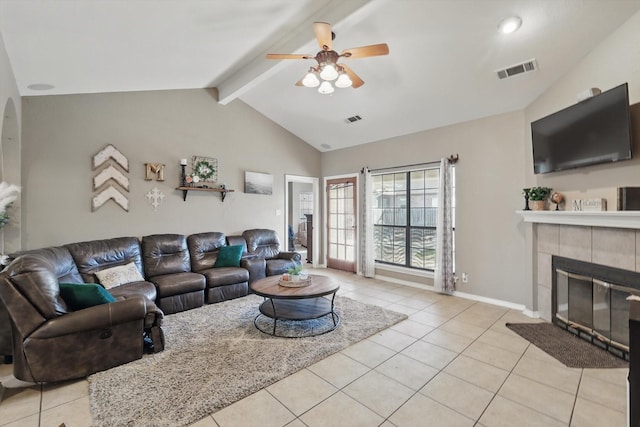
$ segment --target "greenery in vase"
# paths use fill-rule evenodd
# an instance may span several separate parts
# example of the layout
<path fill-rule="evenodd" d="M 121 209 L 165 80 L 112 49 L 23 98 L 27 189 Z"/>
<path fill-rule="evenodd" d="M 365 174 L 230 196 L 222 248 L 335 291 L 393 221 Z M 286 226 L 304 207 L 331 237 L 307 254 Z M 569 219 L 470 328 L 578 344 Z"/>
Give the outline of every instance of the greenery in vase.
<path fill-rule="evenodd" d="M 552 192 L 552 189 L 547 187 L 534 187 L 522 190 L 524 194 L 528 196 L 530 201 L 539 201 L 546 200 Z"/>
<path fill-rule="evenodd" d="M 303 266 L 301 265 L 297 265 L 294 267 L 290 267 L 287 272 L 292 275 L 299 275 L 303 269 Z"/>

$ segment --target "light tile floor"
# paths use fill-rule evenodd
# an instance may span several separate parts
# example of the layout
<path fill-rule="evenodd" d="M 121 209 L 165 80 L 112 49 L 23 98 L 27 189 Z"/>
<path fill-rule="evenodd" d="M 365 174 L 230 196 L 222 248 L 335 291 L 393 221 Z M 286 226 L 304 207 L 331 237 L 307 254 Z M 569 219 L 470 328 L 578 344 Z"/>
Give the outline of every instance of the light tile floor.
<path fill-rule="evenodd" d="M 536 322 L 517 311 L 373 279 L 367 279 L 337 271 L 323 269 L 315 272 L 335 277 L 341 284 L 340 295 L 408 314 L 409 318 L 398 324 L 327 358 L 193 424 L 198 427 L 361 426 L 521 426 L 626 426 L 626 369 L 570 369 L 506 328 L 504 322 Z M 68 427 L 91 426 L 87 380 L 81 380 L 60 384 L 5 389 L 0 405 L 0 426 L 57 426 L 64 421 Z M 11 365 L 0 365 L 0 378 L 5 378 L 3 385 L 12 387 Z"/>

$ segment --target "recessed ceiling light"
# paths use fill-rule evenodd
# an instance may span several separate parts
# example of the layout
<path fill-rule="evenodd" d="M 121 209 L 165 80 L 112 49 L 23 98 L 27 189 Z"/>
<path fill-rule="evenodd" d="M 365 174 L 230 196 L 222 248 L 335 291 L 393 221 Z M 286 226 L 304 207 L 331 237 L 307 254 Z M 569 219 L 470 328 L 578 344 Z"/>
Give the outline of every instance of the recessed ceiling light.
<path fill-rule="evenodd" d="M 27 86 L 29 89 L 33 90 L 37 90 L 41 91 L 46 90 L 50 90 L 54 88 L 54 86 L 50 84 L 42 83 L 38 83 L 36 84 L 31 84 Z"/>
<path fill-rule="evenodd" d="M 322 146 L 321 147 L 325 149 L 331 149 L 331 146 L 328 144 L 324 143 L 320 145 Z"/>
<path fill-rule="evenodd" d="M 518 30 L 522 23 L 522 19 L 518 16 L 511 16 L 501 21 L 498 26 L 499 30 L 504 34 L 509 34 L 514 32 Z"/>

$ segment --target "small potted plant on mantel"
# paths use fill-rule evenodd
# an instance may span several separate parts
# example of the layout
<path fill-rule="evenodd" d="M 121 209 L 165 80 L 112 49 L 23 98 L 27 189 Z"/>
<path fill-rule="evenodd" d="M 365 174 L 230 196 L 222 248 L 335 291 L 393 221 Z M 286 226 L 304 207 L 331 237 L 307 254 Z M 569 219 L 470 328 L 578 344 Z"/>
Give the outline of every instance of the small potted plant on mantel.
<path fill-rule="evenodd" d="M 528 189 L 527 188 L 528 201 L 529 199 L 531 210 L 547 210 L 548 199 L 551 193 L 552 189 L 547 187 L 533 187 Z"/>

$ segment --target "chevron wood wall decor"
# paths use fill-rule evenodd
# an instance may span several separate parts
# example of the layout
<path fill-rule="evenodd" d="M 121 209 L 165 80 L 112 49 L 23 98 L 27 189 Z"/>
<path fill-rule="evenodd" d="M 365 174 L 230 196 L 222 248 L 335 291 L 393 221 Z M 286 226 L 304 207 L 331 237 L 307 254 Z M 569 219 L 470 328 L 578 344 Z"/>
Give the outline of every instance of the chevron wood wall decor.
<path fill-rule="evenodd" d="M 106 164 L 93 178 L 93 190 L 98 192 L 92 199 L 92 211 L 95 211 L 111 199 L 128 213 L 128 198 L 118 187 L 128 192 L 130 184 L 129 179 L 125 173 L 129 171 L 129 166 L 128 159 L 118 150 L 113 145 L 109 144 L 99 152 L 93 156 L 93 170 L 96 170 Z M 117 187 L 113 185 L 117 183 Z"/>
<path fill-rule="evenodd" d="M 98 209 L 111 199 L 127 212 L 128 210 L 128 199 L 118 190 L 114 186 L 110 185 L 108 187 L 96 195 L 92 200 L 92 210 L 94 211 Z"/>
<path fill-rule="evenodd" d="M 106 147 L 93 156 L 93 171 L 99 167 L 103 164 L 110 159 L 112 159 L 118 164 L 127 172 L 129 172 L 129 168 L 128 159 L 118 150 L 112 145 L 108 144 Z"/>
<path fill-rule="evenodd" d="M 117 182 L 122 188 L 128 191 L 129 189 L 129 178 L 112 165 L 109 165 L 96 175 L 93 179 L 93 183 L 94 191 L 97 190 L 104 184 L 110 180 Z"/>

